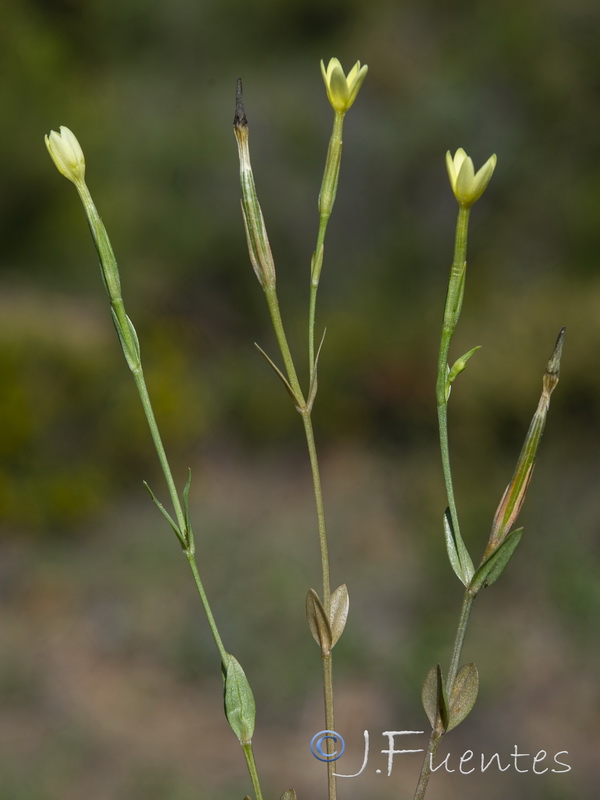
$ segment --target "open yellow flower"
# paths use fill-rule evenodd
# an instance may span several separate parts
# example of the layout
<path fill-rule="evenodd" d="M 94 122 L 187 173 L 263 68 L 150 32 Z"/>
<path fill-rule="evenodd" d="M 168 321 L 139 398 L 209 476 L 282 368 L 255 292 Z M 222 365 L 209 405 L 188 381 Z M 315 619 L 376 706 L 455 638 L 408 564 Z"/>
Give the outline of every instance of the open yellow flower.
<path fill-rule="evenodd" d="M 475 173 L 472 160 L 463 149 L 459 147 L 453 158 L 449 150 L 446 155 L 446 163 L 452 190 L 461 207 L 468 208 L 474 204 L 484 192 L 493 174 L 496 163 L 496 154 L 492 155 L 480 169 Z"/>
<path fill-rule="evenodd" d="M 61 174 L 76 184 L 85 180 L 85 160 L 83 152 L 75 135 L 66 126 L 60 126 L 59 133 L 53 131 L 45 137 L 45 143 L 55 165 Z"/>
<path fill-rule="evenodd" d="M 321 68 L 329 101 L 336 112 L 344 113 L 351 107 L 360 89 L 368 71 L 368 65 L 361 66 L 358 60 L 346 77 L 340 62 L 337 58 L 331 58 L 326 69 L 323 61 L 321 61 Z"/>

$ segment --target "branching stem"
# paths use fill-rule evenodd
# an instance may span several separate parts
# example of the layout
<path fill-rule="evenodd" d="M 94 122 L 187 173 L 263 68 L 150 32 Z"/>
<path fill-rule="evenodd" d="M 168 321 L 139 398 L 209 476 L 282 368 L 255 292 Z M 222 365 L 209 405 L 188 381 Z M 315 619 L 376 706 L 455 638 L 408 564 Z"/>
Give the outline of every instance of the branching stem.
<path fill-rule="evenodd" d="M 448 357 L 451 342 L 460 314 L 464 293 L 469 210 L 460 206 L 457 220 L 454 253 L 451 269 L 445 306 L 439 352 L 436 393 L 441 457 L 447 500 L 455 536 L 460 539 L 460 530 L 450 463 L 447 408 L 449 395 L 448 374 L 449 370 Z M 464 596 L 448 672 L 445 682 L 446 697 L 450 697 L 458 671 L 471 608 L 474 599 L 467 589 Z M 423 800 L 431 774 L 431 764 L 443 736 L 443 731 L 433 727 L 413 800 Z"/>

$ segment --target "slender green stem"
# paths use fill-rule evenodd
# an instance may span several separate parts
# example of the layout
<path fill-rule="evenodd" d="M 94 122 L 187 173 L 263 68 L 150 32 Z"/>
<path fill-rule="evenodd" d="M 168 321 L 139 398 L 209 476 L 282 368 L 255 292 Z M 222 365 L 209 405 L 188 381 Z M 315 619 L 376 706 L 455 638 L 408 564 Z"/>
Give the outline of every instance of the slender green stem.
<path fill-rule="evenodd" d="M 323 682 L 326 730 L 335 731 L 334 697 L 333 694 L 333 673 L 332 653 L 322 655 Z M 329 800 L 336 800 L 337 794 L 337 790 L 335 772 L 335 761 L 327 761 L 328 783 L 328 794 Z M 332 745 L 329 741 L 327 745 Z"/>
<path fill-rule="evenodd" d="M 101 272 L 128 365 L 133 375 L 154 444 L 167 485 L 179 527 L 183 535 L 187 536 L 185 517 L 159 431 L 148 392 L 144 376 L 135 332 L 132 325 L 127 317 L 121 293 L 120 277 L 117 263 L 108 234 L 85 182 L 77 182 L 76 187 L 85 210 L 91 232 L 101 264 Z"/>
<path fill-rule="evenodd" d="M 323 257 L 324 240 L 330 215 L 320 215 L 319 227 L 317 239 L 317 243 L 313 259 L 311 274 L 309 305 L 309 321 L 308 325 L 309 335 L 309 361 L 310 379 L 312 382 L 315 366 L 315 331 L 316 307 L 318 290 Z"/>
<path fill-rule="evenodd" d="M 331 593 L 328 545 L 324 507 L 319 466 L 314 437 L 314 433 L 310 410 L 306 409 L 302 415 L 312 472 L 315 501 L 317 513 L 321 560 L 323 595 L 323 603 L 328 619 L 331 612 Z M 323 686 L 326 729 L 331 731 L 335 730 L 335 722 L 333 684 L 332 653 L 322 653 Z M 328 794 L 329 800 L 336 800 L 337 794 L 335 771 L 335 762 L 327 762 L 328 782 Z"/>
<path fill-rule="evenodd" d="M 455 531 L 460 535 L 460 531 L 452 478 L 450 462 L 448 433 L 447 424 L 447 404 L 438 405 L 438 416 L 441 458 L 448 503 L 453 526 Z"/>
<path fill-rule="evenodd" d="M 425 796 L 426 791 L 431 774 L 431 767 L 433 758 L 437 752 L 443 733 L 434 729 L 432 729 L 426 753 L 423 762 L 414 796 L 414 800 L 422 800 Z"/>
<path fill-rule="evenodd" d="M 284 329 L 275 287 L 270 287 L 265 292 L 275 332 L 285 365 L 288 379 L 294 393 L 300 404 L 299 411 L 302 417 L 310 460 L 317 515 L 321 557 L 323 586 L 323 600 L 325 609 L 329 615 L 331 590 L 330 585 L 328 548 L 323 496 L 318 459 L 317 455 L 310 409 L 306 405 Z"/>
<path fill-rule="evenodd" d="M 343 112 L 335 112 L 333 129 L 329 144 L 324 173 L 318 201 L 319 215 L 319 226 L 316 248 L 312 258 L 311 269 L 308 334 L 309 342 L 309 369 L 310 377 L 307 401 L 302 391 L 283 325 L 274 281 L 262 281 L 272 322 L 284 363 L 288 381 L 296 402 L 297 409 L 301 415 L 305 432 L 311 468 L 317 517 L 322 573 L 323 605 L 329 618 L 331 610 L 331 592 L 327 535 L 321 480 L 311 414 L 316 389 L 315 376 L 315 339 L 314 335 L 317 295 L 323 259 L 324 243 L 328 222 L 334 205 L 339 175 L 342 145 Z M 331 653 L 322 653 L 323 684 L 326 725 L 328 730 L 334 730 L 334 708 Z M 328 766 L 328 784 L 329 800 L 336 800 L 336 783 L 333 761 Z"/>
<path fill-rule="evenodd" d="M 311 268 L 308 333 L 309 337 L 308 347 L 309 351 L 309 359 L 310 378 L 312 382 L 315 366 L 315 337 L 314 333 L 316 312 L 316 303 L 323 258 L 324 242 L 328 223 L 331 215 L 336 194 L 341 160 L 344 112 L 335 112 L 333 129 L 330 139 L 323 178 L 318 202 L 319 212 L 319 226 L 316 247 L 313 256 Z"/>
<path fill-rule="evenodd" d="M 329 565 L 328 543 L 323 499 L 319 466 L 314 437 L 314 433 L 310 410 L 305 410 L 302 416 L 310 459 L 318 524 L 321 560 L 323 595 L 323 603 L 328 619 L 331 613 L 331 591 Z M 335 730 L 332 653 L 322 653 L 323 684 L 326 730 Z M 328 794 L 329 800 L 336 800 L 337 795 L 335 771 L 335 762 L 327 762 L 328 782 Z"/>
<path fill-rule="evenodd" d="M 162 441 L 149 395 L 141 365 L 132 372 L 156 450 L 164 475 L 180 529 L 184 535 L 187 546 L 185 552 L 203 608 L 208 624 L 220 657 L 223 668 L 227 669 L 228 655 L 223 643 L 198 570 L 191 531 L 187 530 L 187 523 L 175 485 L 170 466 Z M 258 774 L 251 744 L 244 744 L 243 748 L 249 773 L 257 800 L 262 800 L 262 796 Z M 120 322 L 124 313 L 121 300 L 121 308 L 114 310 Z"/>
<path fill-rule="evenodd" d="M 315 334 L 314 334 L 316 315 L 316 305 L 318 290 L 318 283 L 315 284 L 311 282 L 309 304 L 309 345 L 308 349 L 309 355 L 309 368 L 310 379 L 312 382 L 315 368 Z M 320 225 L 319 234 L 319 240 L 321 237 L 321 227 Z M 317 243 L 317 247 L 319 247 L 319 243 Z"/>
<path fill-rule="evenodd" d="M 459 666 L 470 613 L 474 598 L 467 590 L 464 595 L 448 673 L 445 684 L 446 695 L 449 699 L 452 692 Z M 420 800 L 424 798 L 429 780 L 431 776 L 431 762 L 436 753 L 445 731 L 434 728 L 432 730 L 427 750 L 425 755 L 413 800 Z"/>
<path fill-rule="evenodd" d="M 188 546 L 185 551 L 211 632 L 219 653 L 223 666 L 227 666 L 228 657 L 217 627 L 196 563 L 193 544 L 190 538 L 190 532 L 186 530 L 187 527 L 185 517 L 175 485 L 171 470 L 157 424 L 141 366 L 133 374 L 136 385 L 156 450 L 164 475 L 180 529 L 185 535 Z"/>
<path fill-rule="evenodd" d="M 243 744 L 242 746 L 246 760 L 248 769 L 251 779 L 255 795 L 255 800 L 263 800 L 263 796 L 261 790 L 259 778 L 255 762 L 252 744 Z"/>
<path fill-rule="evenodd" d="M 469 212 L 468 208 L 460 207 L 457 221 L 453 262 L 451 268 L 444 313 L 439 353 L 436 392 L 441 458 L 448 504 L 455 535 L 460 541 L 460 530 L 450 463 L 447 410 L 449 393 L 448 378 L 448 356 L 451 342 L 460 314 L 464 293 Z M 467 589 L 464 596 L 447 677 L 445 683 L 446 696 L 450 698 L 458 670 L 471 608 L 474 599 Z M 444 732 L 434 727 L 431 735 L 414 796 L 414 800 L 420 800 L 424 798 L 431 773 L 431 761 L 438 748 Z"/>
<path fill-rule="evenodd" d="M 448 355 L 451 342 L 459 318 L 464 292 L 469 209 L 460 207 L 457 221 L 454 254 L 446 300 L 440 346 L 436 390 L 441 457 L 445 484 L 452 523 L 457 536 L 460 536 L 460 529 L 453 485 L 450 462 L 447 415 L 448 395 L 447 383 L 448 365 Z"/>
<path fill-rule="evenodd" d="M 186 524 L 185 517 L 166 454 L 154 413 L 141 365 L 139 369 L 133 372 L 134 379 L 147 421 L 155 448 L 165 479 L 178 524 L 182 533 L 186 534 Z"/>
<path fill-rule="evenodd" d="M 276 290 L 275 286 L 269 286 L 265 288 L 265 294 L 273 326 L 285 366 L 288 379 L 295 396 L 301 407 L 300 410 L 306 405 L 304 395 L 302 391 L 285 332 L 282 319 Z"/>
<path fill-rule="evenodd" d="M 223 667 L 227 669 L 228 656 L 219 633 L 202 581 L 199 574 L 193 548 L 186 550 L 186 555 L 197 589 L 211 632 L 219 653 Z"/>
<path fill-rule="evenodd" d="M 323 604 L 329 618 L 331 607 L 331 593 L 327 533 L 321 479 L 310 408 L 308 407 L 301 388 L 283 325 L 275 286 L 264 288 L 272 321 L 286 370 L 289 383 L 296 398 L 303 423 L 310 461 L 316 507 L 322 571 Z M 326 726 L 328 730 L 334 730 L 334 707 L 332 669 L 332 655 L 322 654 L 323 683 Z M 332 762 L 327 764 L 329 800 L 336 800 L 336 789 L 335 766 Z"/>
<path fill-rule="evenodd" d="M 137 335 L 133 326 L 126 314 L 121 292 L 119 273 L 117 264 L 108 235 L 88 189 L 83 181 L 79 181 L 76 185 L 83 204 L 100 260 L 102 274 L 113 314 L 113 318 L 126 360 L 134 379 L 151 435 L 167 485 L 179 529 L 177 534 L 186 555 L 207 620 L 224 669 L 228 667 L 230 659 L 221 639 L 196 563 L 194 541 L 175 484 L 170 466 L 156 420 L 144 377 Z M 262 800 L 262 796 L 251 744 L 243 744 L 244 753 L 257 800 Z"/>
<path fill-rule="evenodd" d="M 327 534 L 322 490 L 319 466 L 314 437 L 314 432 L 310 412 L 306 411 L 302 414 L 311 467 L 317 516 L 321 558 L 323 591 L 323 605 L 329 617 L 331 602 L 331 593 Z"/>
<path fill-rule="evenodd" d="M 323 260 L 325 235 L 335 200 L 341 160 L 344 113 L 336 111 L 332 133 L 329 144 L 322 184 L 318 200 L 319 216 L 319 225 L 316 247 L 312 258 L 310 288 L 308 329 L 309 383 L 311 394 L 314 385 L 316 368 L 315 353 L 315 325 L 317 296 Z M 302 415 L 312 472 L 317 515 L 321 557 L 323 593 L 323 605 L 329 619 L 331 611 L 331 591 L 327 534 L 320 474 L 311 415 L 312 407 L 306 408 Z M 322 653 L 323 682 L 326 728 L 333 731 L 335 727 L 332 665 L 332 653 Z M 329 800 L 336 800 L 337 792 L 334 762 L 327 762 Z"/>
<path fill-rule="evenodd" d="M 464 641 L 474 597 L 466 590 L 464 595 L 451 658 L 448 674 L 446 678 L 446 691 L 448 698 L 452 691 L 460 663 Z"/>

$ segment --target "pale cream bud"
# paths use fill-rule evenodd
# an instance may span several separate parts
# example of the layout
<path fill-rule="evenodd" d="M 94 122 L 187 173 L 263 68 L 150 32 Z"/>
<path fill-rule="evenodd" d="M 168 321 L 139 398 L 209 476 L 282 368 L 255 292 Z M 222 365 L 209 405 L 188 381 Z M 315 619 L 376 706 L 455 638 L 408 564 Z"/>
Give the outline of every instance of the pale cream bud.
<path fill-rule="evenodd" d="M 60 126 L 60 132 L 51 131 L 49 135 L 45 135 L 45 143 L 55 165 L 60 173 L 75 184 L 82 183 L 85 178 L 85 158 L 79 142 L 71 130 L 64 126 Z"/>

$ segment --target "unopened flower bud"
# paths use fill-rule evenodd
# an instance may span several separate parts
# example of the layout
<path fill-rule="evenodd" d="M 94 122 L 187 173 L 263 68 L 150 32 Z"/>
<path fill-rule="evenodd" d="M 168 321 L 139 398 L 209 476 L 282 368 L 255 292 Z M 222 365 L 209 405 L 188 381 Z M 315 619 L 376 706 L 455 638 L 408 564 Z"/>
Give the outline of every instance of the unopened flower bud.
<path fill-rule="evenodd" d="M 496 154 L 492 155 L 480 169 L 475 173 L 472 160 L 460 147 L 454 156 L 448 151 L 446 155 L 446 163 L 452 190 L 460 206 L 464 208 L 470 208 L 481 196 L 485 190 L 493 174 L 496 163 Z"/>
<path fill-rule="evenodd" d="M 64 126 L 60 126 L 60 132 L 51 131 L 49 135 L 45 135 L 45 143 L 55 165 L 60 173 L 75 184 L 83 183 L 85 176 L 85 158 L 79 142 L 71 130 Z"/>
<path fill-rule="evenodd" d="M 241 78 L 237 80 L 236 109 L 234 120 L 234 132 L 238 147 L 242 196 L 241 203 L 247 238 L 248 248 L 251 262 L 256 275 L 261 285 L 264 290 L 274 287 L 276 280 L 275 267 L 262 212 L 257 196 L 250 158 L 248 139 L 248 123 L 243 102 Z"/>
<path fill-rule="evenodd" d="M 335 112 L 345 113 L 351 107 L 366 76 L 368 69 L 367 65 L 361 66 L 358 60 L 346 77 L 340 62 L 337 58 L 331 58 L 326 69 L 323 61 L 321 61 L 321 68 L 329 101 Z"/>

